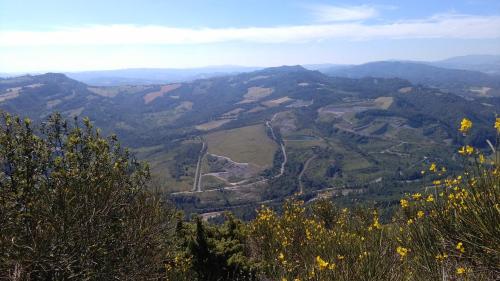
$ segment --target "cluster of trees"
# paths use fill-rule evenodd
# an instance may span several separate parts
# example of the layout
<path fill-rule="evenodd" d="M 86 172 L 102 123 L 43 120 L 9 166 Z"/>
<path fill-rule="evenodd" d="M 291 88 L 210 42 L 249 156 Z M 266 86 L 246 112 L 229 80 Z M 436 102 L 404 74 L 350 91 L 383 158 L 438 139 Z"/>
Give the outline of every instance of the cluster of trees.
<path fill-rule="evenodd" d="M 120 146 L 115 137 L 103 138 L 87 119 L 82 122 L 68 123 L 55 114 L 38 130 L 34 130 L 30 120 L 3 114 L 0 127 L 0 279 L 15 280 L 105 280 L 118 279 L 141 280 L 163 276 L 164 260 L 171 250 L 170 237 L 175 229 L 176 213 L 156 196 L 146 189 L 149 178 L 149 171 L 147 166 L 136 161 Z"/>
<path fill-rule="evenodd" d="M 181 176 L 188 176 L 189 167 L 196 165 L 202 144 L 198 143 L 190 143 L 180 147 L 178 153 L 175 155 L 174 160 L 170 164 L 169 169 L 170 173 L 176 180 L 180 180 Z"/>

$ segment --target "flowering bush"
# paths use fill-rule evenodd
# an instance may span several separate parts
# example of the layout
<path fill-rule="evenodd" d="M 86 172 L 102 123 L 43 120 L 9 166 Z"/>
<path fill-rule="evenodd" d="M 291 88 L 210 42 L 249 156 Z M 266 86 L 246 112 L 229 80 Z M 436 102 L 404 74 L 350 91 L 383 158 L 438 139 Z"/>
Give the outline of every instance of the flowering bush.
<path fill-rule="evenodd" d="M 261 265 L 265 274 L 272 278 L 282 280 L 397 280 L 397 269 L 391 265 L 396 262 L 397 258 L 393 253 L 395 243 L 390 239 L 392 230 L 391 226 L 381 226 L 378 214 L 376 210 L 358 209 L 350 210 L 337 208 L 329 201 L 320 201 L 307 208 L 302 201 L 289 201 L 285 203 L 283 215 L 279 216 L 266 207 L 260 210 L 257 217 L 249 226 L 255 258 L 262 261 Z"/>
<path fill-rule="evenodd" d="M 274 280 L 495 280 L 499 277 L 500 251 L 500 182 L 499 153 L 492 145 L 489 154 L 466 144 L 457 151 L 464 162 L 463 175 L 447 175 L 447 169 L 432 162 L 427 170 L 438 178 L 425 191 L 409 194 L 400 200 L 400 209 L 391 223 L 381 225 L 377 210 L 359 209 L 339 209 L 328 201 L 320 201 L 307 206 L 301 201 L 287 201 L 282 216 L 263 206 L 256 219 L 249 225 L 253 258 L 259 261 L 264 275 Z M 464 118 L 458 130 L 465 136 L 474 125 L 471 120 Z M 497 118 L 494 127 L 500 136 L 500 118 Z"/>
<path fill-rule="evenodd" d="M 499 277 L 500 251 L 500 207 L 499 203 L 500 195 L 500 184 L 499 153 L 496 148 L 491 147 L 492 152 L 488 157 L 484 152 L 467 145 L 457 151 L 462 155 L 465 169 L 462 175 L 450 175 L 440 180 L 434 181 L 434 186 L 428 188 L 428 195 L 424 196 L 414 194 L 401 200 L 401 213 L 399 219 L 400 228 L 399 242 L 406 248 L 411 251 L 407 261 L 407 267 L 417 271 L 422 278 L 428 277 L 433 279 L 446 280 L 453 278 L 467 280 L 493 280 Z M 464 118 L 459 129 L 465 136 L 473 125 L 471 121 Z M 494 126 L 500 136 L 500 118 L 497 118 Z M 435 164 L 432 164 L 430 170 L 435 172 Z"/>

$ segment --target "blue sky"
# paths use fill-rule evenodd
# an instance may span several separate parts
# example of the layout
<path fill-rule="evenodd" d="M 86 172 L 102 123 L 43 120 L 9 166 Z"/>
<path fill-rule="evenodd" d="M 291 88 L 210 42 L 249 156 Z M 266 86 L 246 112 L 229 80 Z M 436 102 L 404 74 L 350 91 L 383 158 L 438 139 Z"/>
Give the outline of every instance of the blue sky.
<path fill-rule="evenodd" d="M 369 61 L 389 59 L 436 60 L 452 56 L 472 54 L 500 54 L 500 0 L 462 0 L 340 1 L 204 0 L 163 1 L 157 0 L 106 0 L 65 1 L 43 0 L 0 0 L 0 72 L 69 71 L 145 67 L 168 67 L 181 68 L 214 65 L 234 65 L 265 66 L 326 63 L 361 63 Z"/>

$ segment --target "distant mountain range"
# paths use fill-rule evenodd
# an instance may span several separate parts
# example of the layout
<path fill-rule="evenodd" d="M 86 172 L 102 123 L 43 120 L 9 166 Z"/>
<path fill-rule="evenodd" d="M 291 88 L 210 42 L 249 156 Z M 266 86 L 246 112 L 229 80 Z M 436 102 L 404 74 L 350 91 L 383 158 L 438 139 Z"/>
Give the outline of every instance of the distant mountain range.
<path fill-rule="evenodd" d="M 462 56 L 454 57 L 447 59 L 439 61 L 428 63 L 435 66 L 447 68 L 467 70 L 478 71 L 483 72 L 489 74 L 500 75 L 500 55 L 469 55 L 467 56 Z"/>
<path fill-rule="evenodd" d="M 423 64 L 442 68 L 475 71 L 481 72 L 492 75 L 500 75 L 500 55 L 467 55 L 465 56 L 459 56 L 437 61 L 421 61 L 399 60 L 394 60 L 378 61 L 381 62 L 391 62 L 408 63 Z M 325 64 L 318 64 L 314 65 L 303 66 L 309 69 L 314 70 L 327 71 L 338 70 L 361 65 Z"/>
<path fill-rule="evenodd" d="M 317 70 L 329 75 L 345 77 L 397 77 L 409 80 L 414 83 L 419 83 L 459 92 L 466 95 L 485 94 L 494 95 L 500 78 L 500 56 L 490 55 L 470 55 L 451 58 L 439 61 L 428 62 L 422 61 L 386 61 L 374 62 L 358 65 L 324 64 L 315 64 L 303 65 L 306 69 Z M 260 67 L 227 66 L 206 67 L 184 69 L 166 68 L 140 68 L 109 70 L 74 72 L 64 73 L 71 78 L 95 86 L 146 85 L 193 81 L 193 80 L 207 78 L 250 72 L 264 68 Z M 23 75 L 18 73 L 0 73 L 0 77 L 11 77 Z M 492 88 L 492 91 L 485 88 Z"/>
<path fill-rule="evenodd" d="M 140 68 L 128 69 L 108 70 L 98 71 L 72 72 L 66 73 L 67 76 L 90 85 L 101 86 L 136 85 L 160 84 L 164 83 L 183 82 L 199 79 L 240 73 L 253 71 L 262 68 L 256 67 L 230 66 L 217 66 L 215 67 L 208 67 L 184 69 L 168 69 Z"/>
<path fill-rule="evenodd" d="M 317 70 L 331 76 L 354 78 L 370 77 L 391 78 L 401 78 L 417 84 L 422 84 L 466 96 L 495 96 L 500 95 L 500 71 L 500 56 L 476 55 L 457 57 L 435 62 L 389 61 L 374 62 L 358 65 L 344 65 L 326 64 L 304 65 L 305 69 Z M 142 85 L 148 85 L 192 81 L 198 79 L 209 78 L 250 72 L 262 69 L 258 67 L 224 66 L 209 67 L 186 69 L 128 69 L 66 73 L 67 76 L 90 85 L 99 86 Z"/>
<path fill-rule="evenodd" d="M 380 62 L 373 62 L 359 65 L 321 69 L 322 72 L 331 76 L 354 78 L 370 77 L 391 78 L 400 78 L 408 80 L 413 83 L 426 85 L 450 92 L 467 96 L 496 96 L 500 95 L 500 76 L 492 75 L 477 71 L 445 68 L 422 63 L 401 61 L 382 61 Z"/>

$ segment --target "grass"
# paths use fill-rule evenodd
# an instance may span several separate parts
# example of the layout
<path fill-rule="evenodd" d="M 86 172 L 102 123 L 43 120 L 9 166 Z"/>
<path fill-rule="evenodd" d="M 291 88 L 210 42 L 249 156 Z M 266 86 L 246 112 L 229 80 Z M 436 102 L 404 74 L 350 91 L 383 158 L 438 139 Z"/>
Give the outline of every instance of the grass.
<path fill-rule="evenodd" d="M 317 140 L 285 140 L 285 143 L 287 148 L 298 149 L 309 149 L 313 147 L 325 147 L 326 145 L 323 140 L 319 139 Z"/>
<path fill-rule="evenodd" d="M 160 90 L 155 92 L 152 92 L 147 94 L 143 97 L 145 105 L 146 104 L 148 104 L 155 100 L 155 99 L 163 96 L 167 93 L 172 91 L 180 87 L 182 85 L 180 84 L 169 84 L 171 85 L 166 85 L 162 86 Z"/>
<path fill-rule="evenodd" d="M 95 94 L 106 97 L 114 97 L 121 93 L 122 94 L 132 94 L 147 90 L 147 89 L 152 88 L 152 86 L 144 85 L 124 85 L 124 86 L 102 87 L 87 87 L 88 90 Z"/>
<path fill-rule="evenodd" d="M 266 108 L 261 106 L 257 106 L 247 111 L 249 113 L 254 113 L 262 111 L 266 109 Z"/>
<path fill-rule="evenodd" d="M 409 93 L 411 92 L 413 88 L 411 87 L 404 87 L 398 90 L 400 93 Z"/>
<path fill-rule="evenodd" d="M 284 97 L 272 100 L 262 102 L 262 104 L 266 106 L 267 107 L 275 107 L 287 102 L 294 100 L 286 96 Z"/>
<path fill-rule="evenodd" d="M 210 189 L 219 188 L 229 185 L 223 181 L 219 179 L 214 176 L 208 175 L 204 175 L 202 179 L 202 189 L 205 190 Z"/>
<path fill-rule="evenodd" d="M 195 126 L 196 129 L 203 131 L 207 131 L 218 128 L 219 127 L 231 121 L 233 121 L 229 119 L 224 119 L 220 120 L 216 120 L 205 123 Z"/>
<path fill-rule="evenodd" d="M 229 111 L 223 114 L 222 116 L 227 117 L 233 116 L 237 116 L 240 113 L 246 110 L 242 108 L 236 108 L 234 109 Z"/>
<path fill-rule="evenodd" d="M 228 157 L 237 162 L 244 163 L 250 163 L 258 166 L 262 168 L 272 166 L 274 154 L 278 147 L 276 143 L 267 136 L 264 125 L 259 124 L 259 125 L 248 126 L 229 130 L 225 130 L 208 134 L 205 136 L 208 146 L 208 152 L 214 154 Z"/>
<path fill-rule="evenodd" d="M 148 124 L 154 124 L 154 126 L 162 126 L 170 124 L 179 118 L 186 112 L 188 111 L 185 107 L 176 107 L 178 108 L 161 111 L 159 111 L 151 113 L 147 113 L 143 115 Z"/>
<path fill-rule="evenodd" d="M 367 159 L 360 154 L 342 145 L 339 146 L 333 146 L 334 150 L 336 154 L 342 155 L 342 159 L 340 162 L 343 170 L 347 172 L 349 171 L 353 171 L 366 168 L 373 166 Z"/>
<path fill-rule="evenodd" d="M 193 105 L 193 102 L 187 101 L 183 101 L 175 108 L 176 110 L 182 112 L 191 110 Z"/>
<path fill-rule="evenodd" d="M 375 105 L 382 109 L 387 109 L 392 105 L 394 97 L 379 97 L 374 100 Z"/>
<path fill-rule="evenodd" d="M 255 102 L 261 99 L 270 95 L 274 90 L 273 88 L 253 87 L 249 87 L 251 88 L 248 88 L 247 92 L 244 96 L 244 100 L 241 101 L 237 104 L 243 104 Z"/>
<path fill-rule="evenodd" d="M 154 181 L 157 181 L 162 188 L 168 188 L 164 191 L 170 192 L 189 191 L 192 189 L 195 170 L 195 167 L 188 167 L 188 176 L 183 176 L 177 181 L 170 173 L 169 167 L 175 156 L 175 149 L 165 153 L 161 144 L 157 146 L 143 147 L 137 148 L 131 151 L 137 156 L 138 159 L 143 159 L 148 161 Z"/>

